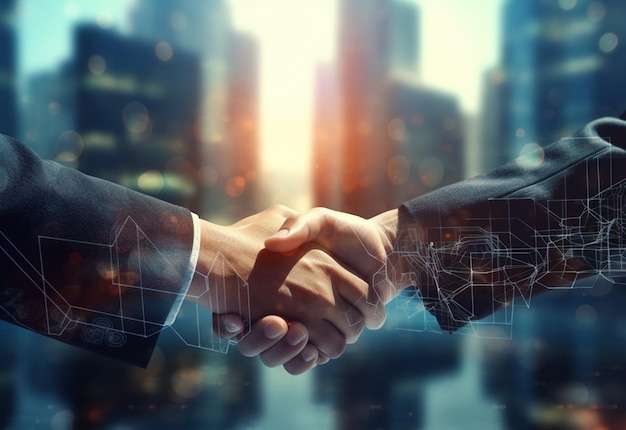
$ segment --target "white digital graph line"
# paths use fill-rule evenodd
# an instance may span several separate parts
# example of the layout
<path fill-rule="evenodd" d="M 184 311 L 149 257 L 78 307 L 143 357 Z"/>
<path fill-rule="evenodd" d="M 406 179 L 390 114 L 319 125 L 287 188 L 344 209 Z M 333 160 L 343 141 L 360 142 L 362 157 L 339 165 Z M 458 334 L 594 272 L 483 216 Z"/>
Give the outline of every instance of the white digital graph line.
<path fill-rule="evenodd" d="M 168 261 L 167 250 L 158 250 L 133 219 L 128 217 L 109 244 L 96 243 L 45 236 L 39 236 L 39 269 L 24 255 L 4 233 L 0 231 L 0 258 L 7 258 L 19 274 L 0 294 L 5 296 L 0 305 L 5 318 L 16 324 L 52 337 L 79 337 L 84 343 L 115 348 L 124 346 L 131 336 L 143 338 L 153 336 L 169 328 L 188 346 L 225 353 L 233 342 L 223 339 L 213 332 L 211 313 L 195 304 L 182 300 L 180 274 Z M 246 294 L 248 285 L 240 277 L 239 315 L 249 320 L 249 298 Z M 177 301 L 183 301 L 173 325 L 166 324 L 172 304 Z M 59 258 L 62 259 L 64 280 L 60 280 L 50 272 L 58 272 Z M 165 278 L 170 282 L 165 285 L 176 285 L 175 289 L 163 288 L 159 282 L 148 281 Z M 213 264 L 228 264 L 223 257 Z M 207 291 L 210 272 L 202 275 L 207 281 Z M 219 303 L 214 310 L 219 313 Z M 221 288 L 217 284 L 210 288 Z"/>
<path fill-rule="evenodd" d="M 606 153 L 590 157 L 560 170 L 557 181 L 543 188 L 530 184 L 542 192 L 493 197 L 488 195 L 476 208 L 451 222 L 440 220 L 421 227 L 419 219 L 401 230 L 394 248 L 385 261 L 369 253 L 381 268 L 369 282 L 383 302 L 387 300 L 390 288 L 397 290 L 402 286 L 414 285 L 399 294 L 391 311 L 402 317 L 399 329 L 415 331 L 455 331 L 460 328 L 479 336 L 491 336 L 482 328 L 496 325 L 504 336 L 510 336 L 517 306 L 529 307 L 536 291 L 546 289 L 590 288 L 599 280 L 616 283 L 626 276 L 626 255 L 624 203 L 626 191 L 626 158 L 613 156 L 608 148 Z M 214 333 L 211 312 L 181 297 L 181 274 L 170 262 L 167 249 L 158 249 L 137 223 L 129 216 L 109 243 L 96 243 L 46 236 L 38 237 L 38 261 L 30 261 L 4 233 L 0 231 L 0 258 L 6 258 L 15 269 L 13 277 L 1 291 L 0 309 L 6 320 L 52 337 L 79 336 L 85 343 L 116 348 L 124 346 L 131 336 L 147 338 L 170 328 L 185 345 L 225 353 L 235 341 L 224 339 Z M 211 273 L 236 273 L 233 265 L 219 253 L 208 272 L 195 274 L 205 282 L 204 295 L 226 297 L 224 289 L 233 287 Z M 214 313 L 233 309 L 248 322 L 252 322 L 249 286 L 243 277 L 236 276 L 237 304 L 210 303 Z M 168 315 L 177 302 L 182 302 L 177 318 L 170 326 Z M 366 247 L 357 230 L 353 230 L 356 246 Z M 542 159 L 538 163 L 529 163 L 528 169 L 541 168 Z M 60 259 L 63 266 L 61 280 L 57 266 Z"/>
<path fill-rule="evenodd" d="M 395 302 L 396 310 L 402 317 L 401 329 L 416 331 L 454 331 L 464 326 L 463 332 L 483 336 L 511 336 L 515 306 L 530 307 L 532 295 L 542 289 L 592 288 L 598 281 L 617 283 L 626 275 L 626 245 L 624 235 L 624 196 L 626 192 L 626 169 L 620 172 L 615 164 L 617 157 L 606 154 L 585 159 L 561 173 L 564 179 L 557 184 L 551 184 L 549 196 L 507 197 L 486 199 L 481 213 L 487 213 L 487 217 L 473 217 L 471 213 L 456 225 L 441 224 L 424 230 L 408 227 L 401 234 L 390 260 L 400 260 L 404 271 L 400 276 L 387 266 L 383 268 L 385 275 L 409 281 L 415 287 L 404 291 Z M 486 326 L 504 329 L 497 331 L 485 331 Z M 439 323 L 434 323 L 428 314 L 434 315 Z"/>

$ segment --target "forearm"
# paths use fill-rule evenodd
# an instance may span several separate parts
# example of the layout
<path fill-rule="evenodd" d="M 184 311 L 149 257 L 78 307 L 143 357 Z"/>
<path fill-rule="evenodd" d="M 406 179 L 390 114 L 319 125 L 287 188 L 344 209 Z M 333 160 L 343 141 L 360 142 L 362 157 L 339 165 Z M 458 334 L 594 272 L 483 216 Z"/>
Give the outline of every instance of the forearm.
<path fill-rule="evenodd" d="M 459 183 L 406 203 L 404 207 L 413 220 L 400 229 L 394 252 L 398 253 L 429 310 L 437 316 L 442 329 L 451 330 L 490 314 L 502 307 L 512 305 L 520 298 L 527 304 L 532 295 L 550 288 L 569 288 L 592 276 L 624 276 L 620 272 L 624 240 L 621 223 L 623 208 L 625 152 L 598 136 L 597 129 L 613 135 L 613 143 L 620 143 L 624 133 L 623 122 L 601 120 L 581 137 L 566 139 L 548 147 L 537 155 L 535 164 L 521 159 L 484 176 Z"/>
<path fill-rule="evenodd" d="M 169 322 L 191 278 L 194 262 L 192 256 L 194 232 L 192 214 L 187 210 L 39 158 L 25 146 L 9 138 L 0 137 L 0 266 L 4 275 L 0 295 L 1 318 L 63 341 L 137 364 L 145 364 L 156 341 L 156 336 Z"/>
<path fill-rule="evenodd" d="M 236 313 L 246 319 L 250 317 L 248 308 L 249 292 L 245 281 L 249 276 L 259 249 L 255 248 L 252 241 L 242 241 L 240 236 L 234 235 L 232 228 L 215 224 L 204 220 L 200 220 L 200 248 L 195 271 L 186 299 L 199 304 L 205 308 L 215 313 Z"/>

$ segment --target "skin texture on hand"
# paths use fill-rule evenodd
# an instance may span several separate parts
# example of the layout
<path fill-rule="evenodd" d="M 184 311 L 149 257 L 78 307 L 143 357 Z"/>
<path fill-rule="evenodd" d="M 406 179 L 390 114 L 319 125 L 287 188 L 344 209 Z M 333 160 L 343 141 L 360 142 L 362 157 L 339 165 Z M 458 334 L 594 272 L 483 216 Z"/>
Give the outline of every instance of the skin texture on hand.
<path fill-rule="evenodd" d="M 415 285 L 425 300 L 427 308 L 437 316 L 444 330 L 453 330 L 472 320 L 479 319 L 507 305 L 513 294 L 524 294 L 525 290 L 531 291 L 528 282 L 519 282 L 518 291 L 503 290 L 492 278 L 495 270 L 493 255 L 485 255 L 482 261 L 478 261 L 476 254 L 468 240 L 458 242 L 457 247 L 449 250 L 438 242 L 434 242 L 418 222 L 404 217 L 399 210 L 390 210 L 369 219 L 321 208 L 316 208 L 304 214 L 290 217 L 281 228 L 280 232 L 265 241 L 266 247 L 271 250 L 286 252 L 313 240 L 369 282 L 380 302 L 387 303 L 408 286 Z M 560 274 L 556 280 L 549 277 L 555 274 L 545 273 L 544 277 L 556 285 L 568 284 Z M 506 272 L 507 279 L 513 280 L 523 276 L 512 268 Z M 471 257 L 474 270 L 470 270 L 465 260 Z M 471 247 L 466 253 L 463 248 L 464 244 Z M 542 289 L 535 289 L 538 294 Z"/>
<path fill-rule="evenodd" d="M 388 263 L 388 255 L 395 240 L 399 220 L 397 211 L 389 211 L 381 214 L 371 220 L 367 220 L 353 215 L 318 208 L 302 215 L 292 215 L 283 224 L 278 232 L 265 241 L 266 248 L 278 253 L 290 252 L 313 240 L 330 251 L 345 264 L 349 266 L 364 279 L 374 282 L 384 274 L 387 267 L 392 267 Z M 330 359 L 320 352 L 315 364 L 312 358 L 317 351 L 310 343 L 303 346 L 302 351 L 285 340 L 291 334 L 284 330 L 282 336 L 271 338 L 265 334 L 272 324 L 281 324 L 287 328 L 287 322 L 276 316 L 268 316 L 254 323 L 250 331 L 238 344 L 239 350 L 247 356 L 259 355 L 264 364 L 271 366 L 282 364 L 288 372 L 295 375 L 309 370 L 317 364 L 324 364 Z M 370 288 L 367 301 L 374 315 L 366 315 L 366 325 L 374 330 L 383 324 L 385 316 L 384 303 L 391 299 L 397 292 L 390 282 L 378 282 L 379 289 Z M 218 328 L 218 332 L 225 332 L 227 319 L 239 320 L 237 315 L 221 315 L 216 317 L 214 326 Z M 295 330 L 299 323 L 290 323 L 289 331 Z"/>
<path fill-rule="evenodd" d="M 401 218 L 397 209 L 388 211 L 369 219 L 324 208 L 316 208 L 306 213 L 290 217 L 282 226 L 280 231 L 265 241 L 266 248 L 276 252 L 288 252 L 313 240 L 368 282 L 372 286 L 368 299 L 369 303 L 377 307 L 379 319 L 365 326 L 374 329 L 379 328 L 384 320 L 384 309 L 381 305 L 388 302 L 407 286 L 406 280 L 402 279 L 402 269 L 393 252 L 398 232 L 400 228 Z"/>
<path fill-rule="evenodd" d="M 264 249 L 264 240 L 278 230 L 288 218 L 296 213 L 284 207 L 274 207 L 227 227 L 219 226 L 203 221 L 202 230 L 201 250 L 196 271 L 202 276 L 196 276 L 187 298 L 219 313 L 246 314 L 241 309 L 248 311 L 253 322 L 269 315 L 278 315 L 288 321 L 298 321 L 308 328 L 310 342 L 324 355 L 331 358 L 338 357 L 343 352 L 346 342 L 354 342 L 360 334 L 366 321 L 376 320 L 375 307 L 368 303 L 369 290 L 367 283 L 343 267 L 317 246 L 306 245 L 288 253 L 275 253 Z"/>
<path fill-rule="evenodd" d="M 288 373 L 296 375 L 306 372 L 319 364 L 323 364 L 329 361 L 328 357 L 320 353 L 314 345 L 308 343 L 309 337 L 307 328 L 299 322 L 287 322 L 279 316 L 271 315 L 254 322 L 250 330 L 238 343 L 238 349 L 244 356 L 253 357 L 258 355 L 265 366 L 272 367 L 282 365 Z M 214 314 L 213 319 L 214 330 L 218 336 L 229 339 L 238 337 L 242 335 L 245 327 L 243 320 L 237 314 L 224 314 L 220 315 Z"/>
<path fill-rule="evenodd" d="M 500 308 L 511 305 L 516 297 L 528 304 L 531 297 L 552 288 L 570 287 L 577 279 L 593 274 L 594 270 L 578 258 L 563 258 L 554 247 L 548 247 L 538 261 L 533 260 L 538 251 L 533 248 L 516 247 L 512 253 L 512 245 L 503 239 L 511 236 L 506 228 L 496 233 L 485 226 L 464 225 L 451 223 L 450 227 L 432 227 L 427 229 L 419 222 L 404 216 L 400 210 L 388 211 L 368 220 L 349 214 L 318 208 L 304 214 L 289 218 L 279 233 L 266 241 L 267 249 L 287 251 L 313 240 L 369 282 L 381 301 L 386 303 L 408 286 L 416 286 L 427 310 L 436 316 L 442 330 L 451 331 L 495 313 Z"/>
<path fill-rule="evenodd" d="M 266 248 L 278 253 L 292 252 L 307 242 L 315 241 L 326 249 L 331 250 L 333 254 L 362 277 L 373 283 L 382 276 L 386 279 L 385 269 L 394 266 L 389 264 L 388 260 L 398 229 L 399 218 L 397 210 L 388 211 L 368 220 L 353 215 L 317 208 L 305 214 L 292 214 L 281 226 L 278 232 L 265 241 Z M 249 356 L 259 355 L 263 363 L 270 367 L 283 364 L 286 370 L 292 374 L 299 374 L 309 370 L 316 365 L 328 362 L 329 358 L 310 344 L 305 342 L 295 345 L 287 341 L 291 333 L 295 331 L 307 333 L 306 327 L 298 322 L 289 323 L 280 317 L 274 315 L 262 318 L 253 324 L 248 334 L 239 341 L 238 347 L 242 354 Z M 396 293 L 397 288 L 388 282 L 378 282 L 378 289 L 370 288 L 367 299 L 368 307 L 374 313 L 365 315 L 366 325 L 371 328 L 379 328 L 384 321 L 385 313 L 384 303 L 390 300 Z M 237 314 L 218 315 L 214 319 L 214 326 L 218 335 L 227 338 L 240 336 L 243 329 L 243 322 Z M 229 321 L 239 321 L 232 334 L 228 336 L 226 324 Z M 268 336 L 268 331 L 273 331 L 276 326 L 284 327 L 279 336 Z"/>

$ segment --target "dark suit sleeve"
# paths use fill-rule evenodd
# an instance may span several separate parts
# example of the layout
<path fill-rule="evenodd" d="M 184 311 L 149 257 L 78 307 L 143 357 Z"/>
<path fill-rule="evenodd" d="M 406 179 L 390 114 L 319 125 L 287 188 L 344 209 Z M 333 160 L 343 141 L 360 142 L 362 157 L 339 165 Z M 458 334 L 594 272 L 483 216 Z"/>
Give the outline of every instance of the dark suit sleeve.
<path fill-rule="evenodd" d="M 2 276 L 0 287 L 0 318 L 62 341 L 134 364 L 146 366 L 159 333 L 170 321 L 172 309 L 178 306 L 194 272 L 190 262 L 194 238 L 193 218 L 189 211 L 93 177 L 88 176 L 50 161 L 43 161 L 21 143 L 0 135 L 0 269 Z"/>
<path fill-rule="evenodd" d="M 620 120 L 605 118 L 590 123 L 571 138 L 566 138 L 482 176 L 470 179 L 435 191 L 402 204 L 400 211 L 411 221 L 406 224 L 419 227 L 404 229 L 396 249 L 409 263 L 413 277 L 426 307 L 437 319 L 442 330 L 454 330 L 522 300 L 528 305 L 534 289 L 570 286 L 598 275 L 613 279 L 623 275 L 623 199 L 626 174 L 626 123 Z"/>

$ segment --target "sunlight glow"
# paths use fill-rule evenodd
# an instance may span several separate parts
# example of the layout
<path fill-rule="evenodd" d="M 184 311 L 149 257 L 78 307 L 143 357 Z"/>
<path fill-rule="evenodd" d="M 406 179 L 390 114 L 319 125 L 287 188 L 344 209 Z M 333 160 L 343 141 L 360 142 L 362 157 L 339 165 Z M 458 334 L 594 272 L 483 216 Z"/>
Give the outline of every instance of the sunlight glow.
<path fill-rule="evenodd" d="M 284 198 L 292 193 L 295 181 L 302 193 L 307 193 L 312 133 L 314 78 L 315 67 L 320 63 L 334 61 L 337 38 L 337 0 L 231 0 L 234 25 L 238 30 L 249 32 L 258 38 L 261 52 L 260 104 L 263 177 L 267 179 L 266 187 Z M 418 60 L 420 73 L 419 79 L 424 85 L 437 88 L 458 97 L 463 110 L 474 113 L 479 111 L 483 77 L 487 68 L 497 63 L 498 36 L 496 28 L 499 21 L 501 0 L 485 0 L 486 4 L 477 9 L 473 3 L 460 0 L 437 1 L 421 0 L 404 0 L 416 3 L 420 9 L 420 16 L 418 40 L 420 56 Z"/>
<path fill-rule="evenodd" d="M 291 195 L 299 191 L 291 189 L 296 181 L 301 192 L 307 193 L 308 189 L 313 112 L 314 74 L 317 63 L 333 61 L 336 41 L 336 2 L 332 0 L 274 0 L 267 2 L 252 0 L 232 0 L 234 26 L 237 30 L 251 33 L 260 40 L 260 89 L 260 109 L 263 176 L 268 180 L 267 186 L 285 199 L 285 194 Z"/>

